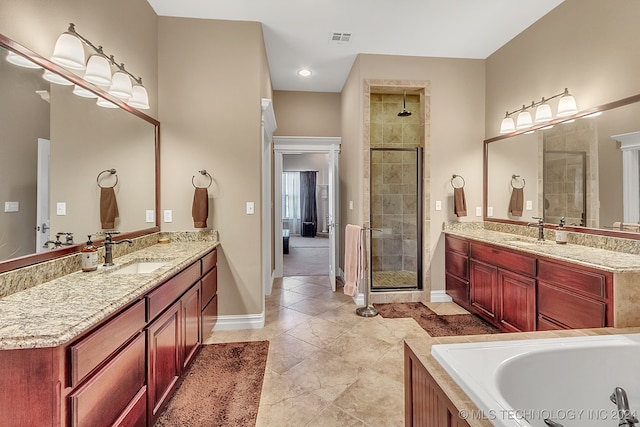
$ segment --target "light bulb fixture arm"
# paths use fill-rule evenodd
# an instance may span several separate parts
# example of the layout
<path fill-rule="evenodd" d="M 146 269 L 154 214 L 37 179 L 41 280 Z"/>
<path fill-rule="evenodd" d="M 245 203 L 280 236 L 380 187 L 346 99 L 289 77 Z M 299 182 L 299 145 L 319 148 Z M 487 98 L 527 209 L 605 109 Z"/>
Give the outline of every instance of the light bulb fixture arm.
<path fill-rule="evenodd" d="M 142 85 L 142 77 L 136 77 L 132 74 L 125 68 L 124 63 L 118 63 L 115 59 L 113 55 L 108 55 L 104 53 L 102 45 L 97 47 L 90 41 L 88 39 L 77 32 L 73 23 L 70 23 L 67 32 L 68 32 L 76 36 L 84 43 L 91 48 L 97 53 L 104 56 L 110 63 L 119 69 L 119 71 L 124 72 L 134 80 L 137 84 Z"/>
<path fill-rule="evenodd" d="M 541 101 L 535 102 L 533 100 L 529 106 L 523 105 L 522 107 L 510 112 L 508 111 L 506 112 L 505 117 L 508 117 L 516 113 L 522 112 L 528 109 L 532 109 L 551 100 L 562 96 L 569 95 L 568 88 L 565 88 L 563 92 L 554 95 L 546 98 L 542 97 Z"/>

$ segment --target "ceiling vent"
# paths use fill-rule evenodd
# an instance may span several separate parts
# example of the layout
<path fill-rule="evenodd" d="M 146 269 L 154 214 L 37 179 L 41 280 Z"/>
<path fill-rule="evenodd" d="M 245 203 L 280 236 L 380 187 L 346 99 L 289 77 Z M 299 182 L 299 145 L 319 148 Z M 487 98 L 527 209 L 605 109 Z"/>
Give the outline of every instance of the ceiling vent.
<path fill-rule="evenodd" d="M 352 37 L 352 33 L 334 32 L 331 33 L 330 41 L 334 43 L 340 44 L 344 44 L 349 43 Z"/>

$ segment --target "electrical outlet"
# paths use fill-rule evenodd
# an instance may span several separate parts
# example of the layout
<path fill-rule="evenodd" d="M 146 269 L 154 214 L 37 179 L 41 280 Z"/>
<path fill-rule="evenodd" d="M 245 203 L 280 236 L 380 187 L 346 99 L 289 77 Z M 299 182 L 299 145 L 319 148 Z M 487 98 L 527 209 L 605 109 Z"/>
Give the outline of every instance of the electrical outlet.
<path fill-rule="evenodd" d="M 155 215 L 154 210 L 146 210 L 146 221 L 147 223 L 151 223 L 155 222 Z"/>
<path fill-rule="evenodd" d="M 19 202 L 15 201 L 15 202 L 6 201 L 5 204 L 4 212 L 18 212 L 19 210 Z"/>
<path fill-rule="evenodd" d="M 533 205 L 531 200 L 527 200 L 526 203 L 526 210 L 530 211 L 533 210 Z"/>
<path fill-rule="evenodd" d="M 349 210 L 353 210 L 353 201 L 349 201 Z"/>
<path fill-rule="evenodd" d="M 255 207 L 254 202 L 247 202 L 246 205 L 246 214 L 253 215 L 255 212 Z"/>
<path fill-rule="evenodd" d="M 487 215 L 488 217 L 492 217 L 493 215 L 493 207 L 489 206 L 491 207 L 487 207 Z"/>
<path fill-rule="evenodd" d="M 438 211 L 442 210 L 442 202 L 440 200 L 436 200 L 435 203 L 435 210 Z"/>
<path fill-rule="evenodd" d="M 478 217 L 482 216 L 482 208 L 480 207 L 476 207 L 476 217 Z"/>
<path fill-rule="evenodd" d="M 56 214 L 59 216 L 65 216 L 66 214 L 66 203 L 64 202 L 57 202 L 56 205 Z"/>
<path fill-rule="evenodd" d="M 164 213 L 164 221 L 165 223 L 169 223 L 172 222 L 172 210 L 164 210 L 163 215 Z"/>

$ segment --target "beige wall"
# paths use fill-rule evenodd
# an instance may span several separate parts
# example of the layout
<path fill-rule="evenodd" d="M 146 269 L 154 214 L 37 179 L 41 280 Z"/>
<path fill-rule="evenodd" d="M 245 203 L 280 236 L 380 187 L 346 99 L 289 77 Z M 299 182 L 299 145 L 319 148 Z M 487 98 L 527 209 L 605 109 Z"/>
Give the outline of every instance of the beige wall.
<path fill-rule="evenodd" d="M 173 210 L 173 223 L 162 223 L 162 230 L 194 230 L 191 212 L 193 189 L 191 178 L 198 170 L 205 169 L 212 175 L 214 182 L 209 190 L 210 204 L 208 228 L 218 230 L 221 243 L 218 259 L 219 312 L 222 316 L 262 313 L 263 297 L 261 277 L 261 97 L 270 96 L 270 85 L 266 84 L 266 56 L 260 23 L 160 17 L 159 22 L 159 54 L 160 118 L 162 125 L 161 170 L 161 208 Z M 256 215 L 245 214 L 246 202 L 254 201 Z"/>
<path fill-rule="evenodd" d="M 340 93 L 305 92 L 289 91 L 274 91 L 273 98 L 275 115 L 277 120 L 278 127 L 274 134 L 278 136 L 311 136 L 332 137 L 341 135 L 341 129 L 340 124 L 341 116 Z"/>
<path fill-rule="evenodd" d="M 512 111 L 532 101 L 539 101 L 542 96 L 548 96 L 561 92 L 566 86 L 576 98 L 579 109 L 585 109 L 639 93 L 640 89 L 638 43 L 640 36 L 640 28 L 637 24 L 637 18 L 640 14 L 640 2 L 633 0 L 565 0 L 564 2 L 492 55 L 486 61 L 486 91 L 487 95 L 486 112 L 486 138 L 498 135 L 500 123 L 506 111 Z"/>
<path fill-rule="evenodd" d="M 430 227 L 430 263 L 422 267 L 430 271 L 432 290 L 444 290 L 444 245 L 441 233 L 443 223 L 450 220 L 457 220 L 453 213 L 452 189 L 449 181 L 454 173 L 463 175 L 466 181 L 466 198 L 470 213 L 461 221 L 475 221 L 475 206 L 482 206 L 482 155 L 484 128 L 484 61 L 474 60 L 377 55 L 358 55 L 342 93 L 342 131 L 343 143 L 341 157 L 341 210 L 342 226 L 348 223 L 362 223 L 364 182 L 362 167 L 364 153 L 363 144 L 363 92 L 365 79 L 380 79 L 400 81 L 430 81 L 430 135 L 427 135 L 428 152 L 424 167 L 425 189 L 429 194 L 425 226 Z M 432 208 L 436 200 L 442 201 L 443 209 L 437 212 Z M 349 211 L 348 204 L 352 199 L 355 208 Z"/>

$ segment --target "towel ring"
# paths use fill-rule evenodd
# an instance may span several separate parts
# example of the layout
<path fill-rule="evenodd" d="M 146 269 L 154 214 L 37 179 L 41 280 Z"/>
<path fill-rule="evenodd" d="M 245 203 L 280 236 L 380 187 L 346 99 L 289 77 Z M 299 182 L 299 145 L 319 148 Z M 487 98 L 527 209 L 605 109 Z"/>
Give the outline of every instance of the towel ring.
<path fill-rule="evenodd" d="M 199 171 L 198 171 L 201 175 L 206 176 L 208 177 L 210 182 L 209 183 L 206 187 L 198 187 L 195 183 L 195 174 L 192 178 L 192 183 L 195 188 L 208 188 L 211 186 L 212 182 L 212 178 L 210 174 L 205 170 L 204 169 Z"/>
<path fill-rule="evenodd" d="M 108 169 L 103 171 L 99 173 L 96 179 L 97 185 L 101 188 L 112 188 L 116 186 L 118 182 L 118 177 L 116 173 L 116 169 L 111 168 L 113 169 Z M 115 183 L 111 186 L 107 186 L 107 187 L 100 185 L 100 178 L 104 173 L 108 173 L 111 175 L 115 175 Z"/>
<path fill-rule="evenodd" d="M 518 175 L 513 174 L 512 176 L 511 183 L 511 187 L 515 189 L 522 189 L 525 187 L 526 183 L 525 179 L 521 177 Z M 514 186 L 514 181 L 518 182 L 517 181 L 517 180 L 519 177 L 522 181 L 522 185 L 523 186 L 519 187 Z"/>
<path fill-rule="evenodd" d="M 451 181 L 451 185 L 454 189 L 459 188 L 464 188 L 464 187 L 466 183 L 464 179 L 461 175 L 453 174 L 450 183 Z M 462 180 L 462 184 L 460 187 L 456 187 L 454 183 L 454 181 L 456 178 L 460 178 Z"/>

